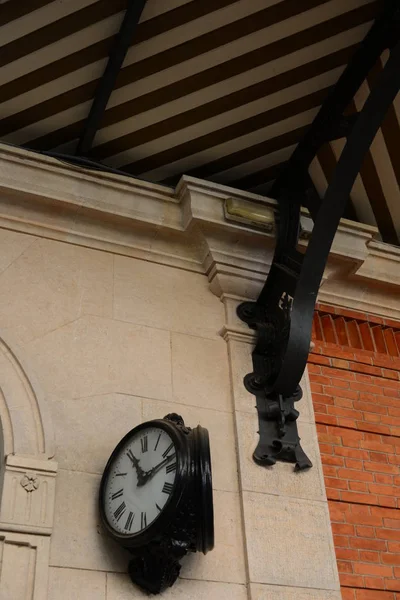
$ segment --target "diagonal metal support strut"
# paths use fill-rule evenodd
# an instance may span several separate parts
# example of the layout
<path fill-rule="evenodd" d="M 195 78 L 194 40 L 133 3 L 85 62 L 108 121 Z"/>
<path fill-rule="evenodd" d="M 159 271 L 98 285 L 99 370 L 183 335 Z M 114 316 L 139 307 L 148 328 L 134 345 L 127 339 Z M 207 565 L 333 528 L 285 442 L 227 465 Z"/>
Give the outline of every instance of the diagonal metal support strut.
<path fill-rule="evenodd" d="M 109 56 L 106 68 L 96 90 L 92 105 L 83 131 L 78 143 L 76 151 L 76 155 L 81 156 L 87 156 L 92 146 L 95 135 L 101 123 L 102 118 L 115 84 L 119 72 L 132 41 L 133 36 L 140 19 L 146 0 L 130 0 L 129 4 L 119 31 L 117 35 Z"/>
<path fill-rule="evenodd" d="M 312 322 L 318 291 L 333 240 L 353 185 L 366 154 L 390 106 L 400 89 L 400 9 L 396 3 L 390 2 L 383 16 L 376 22 L 363 45 L 366 56 L 360 73 L 357 78 L 357 87 L 350 82 L 349 76 L 355 73 L 363 60 L 359 51 L 343 73 L 334 91 L 315 119 L 321 130 L 312 126 L 299 151 L 294 152 L 284 179 L 278 181 L 278 238 L 273 260 L 267 280 L 257 301 L 243 303 L 238 308 L 238 316 L 257 332 L 257 342 L 252 355 L 254 371 L 245 377 L 245 387 L 257 397 L 260 441 L 254 453 L 255 462 L 264 465 L 272 465 L 278 460 L 295 462 L 297 470 L 312 466 L 300 445 L 296 421 L 299 413 L 293 406 L 301 397 L 300 381 L 306 366 L 310 346 Z M 343 112 L 372 66 L 386 48 L 390 48 L 390 56 L 364 106 L 349 129 L 347 141 L 325 195 L 319 206 L 313 202 L 314 227 L 304 256 L 297 249 L 301 205 L 304 199 L 298 188 L 308 175 L 308 167 L 320 144 L 333 135 L 333 124 L 340 123 Z"/>

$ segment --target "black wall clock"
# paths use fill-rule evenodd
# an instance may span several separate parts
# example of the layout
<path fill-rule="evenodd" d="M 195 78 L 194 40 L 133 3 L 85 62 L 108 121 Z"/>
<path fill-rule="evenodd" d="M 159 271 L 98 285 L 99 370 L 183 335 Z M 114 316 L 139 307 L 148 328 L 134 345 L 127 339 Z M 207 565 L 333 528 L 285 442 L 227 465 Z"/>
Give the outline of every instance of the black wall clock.
<path fill-rule="evenodd" d="M 179 574 L 180 568 L 179 560 L 188 552 L 202 551 L 205 555 L 214 545 L 213 505 L 210 449 L 208 431 L 199 425 L 193 429 L 186 427 L 182 418 L 174 413 L 160 419 L 147 422 L 134 428 L 122 439 L 114 450 L 105 468 L 101 482 L 99 498 L 100 512 L 105 529 L 112 538 L 131 552 L 133 557 L 129 564 L 129 571 L 132 581 L 150 593 L 158 593 L 174 583 Z"/>

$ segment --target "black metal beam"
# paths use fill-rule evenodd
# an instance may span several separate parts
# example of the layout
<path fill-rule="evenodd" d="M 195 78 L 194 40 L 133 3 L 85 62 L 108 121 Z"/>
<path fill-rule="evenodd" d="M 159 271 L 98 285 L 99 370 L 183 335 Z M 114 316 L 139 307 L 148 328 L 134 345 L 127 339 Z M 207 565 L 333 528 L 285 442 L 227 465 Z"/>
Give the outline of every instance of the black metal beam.
<path fill-rule="evenodd" d="M 273 385 L 288 392 L 290 387 L 296 386 L 304 370 L 308 355 L 314 306 L 318 291 L 332 243 L 349 195 L 365 156 L 389 108 L 400 89 L 400 43 L 392 50 L 388 61 L 370 94 L 341 155 L 332 180 L 324 197 L 302 265 L 301 272 L 297 278 L 292 310 L 290 331 L 286 354 L 279 376 Z M 303 353 L 302 360 L 299 360 L 299 354 Z"/>
<path fill-rule="evenodd" d="M 288 162 L 275 182 L 271 190 L 271 196 L 284 203 L 286 196 L 292 196 L 288 189 L 297 189 L 297 195 L 302 188 L 305 175 L 313 159 L 324 142 L 336 138 L 345 129 L 346 133 L 350 132 L 353 124 L 352 118 L 344 118 L 344 112 L 372 68 L 384 50 L 397 40 L 400 25 L 399 18 L 399 0 L 386 0 L 385 7 L 358 48 L 330 94 L 327 98 L 302 141 L 297 146 Z"/>
<path fill-rule="evenodd" d="M 110 53 L 105 70 L 96 90 L 92 105 L 83 131 L 78 143 L 75 154 L 79 156 L 84 156 L 88 154 L 92 146 L 93 141 L 100 124 L 111 94 L 114 88 L 117 76 L 125 58 L 127 52 L 131 44 L 133 36 L 140 19 L 146 0 L 130 0 L 130 2 Z"/>
<path fill-rule="evenodd" d="M 256 396 L 260 439 L 253 456 L 255 461 L 262 465 L 272 465 L 278 460 L 296 462 L 296 469 L 310 468 L 311 464 L 301 447 L 296 423 L 299 413 L 294 407 L 301 396 L 300 381 L 306 365 L 310 346 L 312 321 L 318 292 L 334 238 L 354 183 L 372 142 L 400 88 L 400 7 L 395 9 L 389 20 L 386 12 L 386 36 L 381 29 L 378 40 L 367 37 L 374 46 L 363 48 L 367 55 L 365 62 L 360 55 L 356 61 L 362 68 L 363 75 L 368 61 L 379 57 L 383 50 L 390 48 L 390 56 L 372 88 L 369 96 L 355 121 L 345 126 L 347 140 L 324 197 L 321 201 L 309 194 L 313 210 L 314 225 L 304 256 L 297 248 L 300 225 L 300 206 L 309 188 L 308 165 L 314 156 L 316 148 L 332 134 L 350 100 L 348 96 L 349 90 L 356 92 L 362 81 L 354 88 L 348 73 L 356 75 L 351 64 L 338 83 L 339 91 L 328 99 L 328 110 L 324 105 L 316 119 L 321 128 L 308 137 L 301 152 L 284 176 L 293 178 L 286 181 L 280 181 L 277 222 L 277 241 L 274 256 L 266 282 L 256 302 L 245 302 L 238 306 L 238 316 L 257 332 L 257 341 L 252 354 L 253 372 L 246 375 L 244 382 L 247 389 Z M 340 111 L 331 101 L 336 96 Z M 299 194 L 299 181 L 302 186 Z"/>
<path fill-rule="evenodd" d="M 326 141 L 332 141 L 344 138 L 347 138 L 350 134 L 355 123 L 358 117 L 358 113 L 357 112 L 346 116 L 342 116 L 339 120 L 335 129 L 336 130 L 331 131 Z"/>

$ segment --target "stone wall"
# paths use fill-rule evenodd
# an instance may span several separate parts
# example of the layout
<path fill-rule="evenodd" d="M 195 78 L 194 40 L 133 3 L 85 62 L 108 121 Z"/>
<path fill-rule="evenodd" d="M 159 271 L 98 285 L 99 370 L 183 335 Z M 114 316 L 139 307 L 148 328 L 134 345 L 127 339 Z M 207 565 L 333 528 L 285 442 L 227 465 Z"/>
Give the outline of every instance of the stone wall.
<path fill-rule="evenodd" d="M 132 597 L 131 585 L 126 575 L 126 556 L 106 540 L 98 521 L 97 496 L 100 477 L 110 452 L 124 434 L 143 420 L 161 417 L 170 412 L 180 412 L 191 426 L 200 423 L 209 428 L 212 441 L 216 535 L 216 550 L 206 558 L 194 557 L 184 568 L 182 575 L 196 585 L 196 597 L 221 597 L 225 594 L 244 599 L 246 582 L 232 410 L 226 342 L 217 334 L 223 322 L 223 306 L 209 290 L 206 277 L 181 270 L 10 231 L 0 230 L 0 255 L 4 258 L 0 280 L 0 328 L 12 330 L 20 345 L 29 357 L 46 396 L 54 427 L 58 467 L 54 523 L 50 549 L 49 598 L 116 599 Z"/>
<path fill-rule="evenodd" d="M 0 148 L 0 412 L 4 438 L 4 485 L 0 510 L 1 600 L 30 597 L 34 600 L 125 600 L 146 597 L 132 586 L 126 573 L 127 556 L 103 536 L 96 508 L 100 476 L 110 452 L 122 436 L 137 423 L 174 411 L 181 413 L 189 425 L 200 423 L 210 430 L 213 467 L 216 548 L 205 557 L 198 554 L 185 560 L 180 581 L 164 597 L 228 600 L 339 600 L 341 595 L 308 376 L 303 377 L 304 396 L 300 404 L 299 429 L 303 446 L 315 465 L 309 472 L 295 473 L 292 465 L 278 464 L 272 469 L 256 467 L 251 458 L 258 437 L 254 399 L 243 387 L 243 376 L 251 370 L 252 332 L 235 316 L 238 302 L 256 298 L 267 275 L 275 241 L 273 200 L 185 177 L 175 190 L 105 173 L 89 173 L 22 150 Z M 375 229 L 347 222 L 340 225 L 321 290 L 324 301 L 340 297 L 347 308 L 358 304 L 362 288 L 364 305 L 395 312 L 400 256 L 374 240 Z M 245 221 L 261 210 L 269 227 L 263 229 Z M 240 221 L 228 210 L 232 198 L 239 205 Z M 17 565 L 18 578 L 9 577 L 11 563 Z"/>
<path fill-rule="evenodd" d="M 334 599 L 337 579 L 332 563 L 333 549 L 309 392 L 306 379 L 300 429 L 305 448 L 316 465 L 310 473 L 294 474 L 292 465 L 277 465 L 270 473 L 253 464 L 251 456 L 256 439 L 257 422 L 252 397 L 247 394 L 241 380 L 249 366 L 252 338 L 246 331 L 240 335 L 229 330 L 234 303 L 226 316 L 220 299 L 211 293 L 206 275 L 16 232 L 0 229 L 0 252 L 3 262 L 0 277 L 0 329 L 10 332 L 27 357 L 46 397 L 54 429 L 58 467 L 49 559 L 49 599 L 54 600 L 74 599 L 119 600 L 146 597 L 134 588 L 126 574 L 127 556 L 104 537 L 97 513 L 97 496 L 100 477 L 108 457 L 117 442 L 131 428 L 143 421 L 178 411 L 192 427 L 200 423 L 209 429 L 212 448 L 216 544 L 214 552 L 185 559 L 180 583 L 164 596 L 245 600 L 250 592 L 253 599 L 278 598 Z M 42 488 L 28 492 L 18 482 L 18 489 L 24 497 L 34 498 Z M 315 570 L 311 556 L 317 550 L 322 560 Z M 9 551 L 4 554 L 4 576 L 8 568 Z M 10 588 L 15 598 L 23 597 L 22 590 Z"/>

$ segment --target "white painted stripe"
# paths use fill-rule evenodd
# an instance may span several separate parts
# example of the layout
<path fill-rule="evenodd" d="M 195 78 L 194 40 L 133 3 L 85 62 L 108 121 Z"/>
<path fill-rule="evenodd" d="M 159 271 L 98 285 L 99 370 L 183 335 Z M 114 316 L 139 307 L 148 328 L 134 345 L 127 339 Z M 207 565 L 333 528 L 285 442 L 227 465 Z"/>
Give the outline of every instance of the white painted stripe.
<path fill-rule="evenodd" d="M 53 98 L 57 101 L 56 97 L 71 90 L 101 77 L 107 64 L 107 57 L 99 61 L 92 63 L 65 76 L 54 80 L 44 85 L 40 86 L 0 104 L 0 113 L 2 119 L 12 115 L 44 102 Z M 74 122 L 73 109 L 71 109 L 71 122 Z"/>
<path fill-rule="evenodd" d="M 95 141 L 95 145 L 127 133 L 131 131 L 162 120 L 192 107 L 201 105 L 223 95 L 265 79 L 274 74 L 283 72 L 306 63 L 312 58 L 318 58 L 337 49 L 349 46 L 355 39 L 361 39 L 367 26 L 363 25 L 338 35 L 267 64 L 195 93 L 142 114 L 120 122 L 108 128 L 104 128 L 98 132 Z M 4 137 L 5 141 L 14 141 L 21 144 L 83 118 L 84 118 L 91 104 L 87 102 L 57 114 Z M 191 66 L 191 74 L 195 68 L 199 69 L 210 66 L 211 60 L 210 56 L 216 53 L 209 53 L 196 59 L 196 63 L 189 61 L 169 70 L 169 75 L 165 84 L 171 83 L 171 71 L 176 79 L 180 79 L 180 69 L 185 75 Z M 159 84 L 158 79 L 162 79 L 162 74 L 157 74 L 114 92 L 111 97 L 110 104 L 112 104 L 114 95 L 118 93 L 120 97 L 123 91 L 127 89 L 131 91 L 137 86 L 137 96 L 148 91 Z M 12 102 L 21 109 L 19 98 L 7 103 L 9 110 L 12 110 Z M 242 54 L 246 51 L 249 38 L 245 38 L 242 42 Z M 36 103 L 40 97 L 40 88 L 29 93 L 36 94 Z M 106 64 L 104 60 L 102 64 L 102 70 Z M 92 70 L 96 67 L 97 63 L 92 65 Z M 222 56 L 222 60 L 226 60 L 226 56 Z M 56 80 L 52 86 L 58 85 Z M 263 33 L 266 37 L 267 28 Z"/>
<path fill-rule="evenodd" d="M 124 66 L 132 64 L 205 34 L 250 15 L 254 15 L 261 10 L 285 0 L 252 0 L 250 4 L 249 0 L 242 0 L 233 6 L 230 6 L 200 18 L 176 29 L 171 30 L 142 43 L 131 47 L 125 59 Z M 313 26 L 345 13 L 352 9 L 369 3 L 374 0 L 332 0 L 327 3 L 273 25 L 266 29 L 247 36 L 251 43 L 247 51 L 255 49 Z M 237 51 L 235 50 L 236 44 L 240 44 L 240 39 L 225 45 L 229 56 L 235 56 Z"/>
<path fill-rule="evenodd" d="M 371 155 L 378 174 L 383 192 L 385 196 L 387 206 L 392 216 L 392 220 L 396 225 L 396 231 L 400 232 L 400 193 L 399 188 L 395 174 L 393 170 L 389 154 L 381 130 L 379 130 L 370 148 Z M 361 111 L 370 92 L 368 84 L 364 82 L 358 91 L 355 97 L 355 104 L 358 111 Z"/>
<path fill-rule="evenodd" d="M 371 206 L 369 200 L 367 193 L 360 175 L 358 175 L 353 186 L 351 196 L 356 213 L 357 217 L 360 222 L 372 225 L 377 227 L 376 220 Z"/>
<path fill-rule="evenodd" d="M 175 28 L 136 45 L 130 48 L 124 62 L 124 66 L 138 61 L 168 49 L 237 20 L 243 15 L 253 14 L 260 10 L 266 0 L 252 0 L 250 11 L 248 2 L 243 0 L 234 5 L 235 10 L 230 6 L 202 17 L 178 28 Z M 60 40 L 3 67 L 0 76 L 0 85 L 15 78 L 16 71 L 20 76 L 66 56 L 70 53 L 86 47 L 98 41 L 113 35 L 118 31 L 125 13 L 121 12 L 115 15 Z M 267 0 L 272 5 L 282 0 Z"/>
<path fill-rule="evenodd" d="M 35 31 L 89 6 L 99 1 L 97 0 L 56 0 L 44 6 L 2 26 L 1 31 L 0 47 L 25 36 Z M 158 0 L 147 0 L 141 17 L 140 22 L 144 22 L 190 2 L 193 0 L 164 0 L 161 2 Z"/>
<path fill-rule="evenodd" d="M 187 61 L 156 74 L 113 91 L 108 107 L 111 108 L 131 99 L 160 88 L 212 67 L 220 65 L 227 61 L 240 56 L 257 48 L 259 44 L 264 45 L 266 41 L 270 43 L 272 37 L 270 28 L 260 31 L 260 38 L 257 33 L 235 42 L 235 52 L 231 44 L 219 48 L 213 51 Z M 255 75 L 256 82 L 258 70 L 275 75 L 310 61 L 321 57 L 351 45 L 363 39 L 371 24 L 365 24 L 322 41 L 267 63 L 263 66 L 251 70 L 248 72 Z M 257 42 L 252 41 L 253 36 L 257 34 Z"/>
<path fill-rule="evenodd" d="M 380 181 L 385 197 L 387 206 L 391 214 L 392 219 L 396 226 L 396 231 L 400 234 L 400 190 L 387 148 L 381 129 L 379 129 L 371 146 L 371 153 Z"/>
<path fill-rule="evenodd" d="M 1 27 L 0 48 L 5 45 L 17 39 L 19 39 L 29 34 L 79 10 L 96 3 L 98 0 L 66 0 L 56 0 L 42 7 L 6 24 Z"/>
<path fill-rule="evenodd" d="M 318 194 L 320 198 L 323 198 L 327 188 L 327 181 L 323 170 L 321 166 L 317 157 L 315 157 L 311 163 L 309 170 L 309 174 L 313 182 Z"/>
<path fill-rule="evenodd" d="M 188 172 L 192 169 L 208 163 L 230 154 L 250 147 L 261 142 L 297 128 L 311 121 L 317 110 L 307 111 L 255 131 L 240 137 L 207 149 L 146 173 L 146 177 L 160 181 L 168 177 Z"/>
<path fill-rule="evenodd" d="M 132 117 L 100 130 L 96 137 L 95 146 L 124 135 L 128 132 L 135 131 L 153 123 L 160 121 L 204 104 L 255 84 L 269 79 L 274 76 L 303 65 L 314 59 L 319 58 L 331 52 L 335 46 L 331 40 L 326 40 L 330 43 L 322 42 L 266 64 L 221 82 L 200 90 L 177 100 Z M 341 36 L 336 36 L 336 49 L 339 50 L 350 45 L 354 38 L 354 30 Z"/>
<path fill-rule="evenodd" d="M 129 50 L 124 63 L 125 67 L 153 55 L 209 32 L 249 14 L 253 14 L 266 7 L 266 0 L 252 0 L 251 9 L 248 0 L 241 0 L 233 5 L 174 29 L 142 43 L 134 46 Z M 351 9 L 365 4 L 365 0 L 333 0 L 328 3 L 286 20 L 269 28 L 267 38 L 264 30 L 247 37 L 248 43 L 246 51 L 250 51 L 277 40 L 327 20 Z M 85 29 L 84 41 L 78 39 L 81 34 L 77 33 L 30 55 L 36 58 L 25 57 L 14 62 L 15 70 L 4 68 L 0 75 L 0 85 L 13 79 L 17 70 L 19 76 L 67 55 L 71 48 L 75 51 L 94 43 L 107 36 L 102 29 L 102 25 L 99 23 L 90 28 Z M 225 46 L 225 56 L 221 55 L 221 62 L 235 56 L 240 56 L 243 52 L 241 39 Z M 63 48 L 61 52 L 58 47 L 64 44 L 66 39 L 70 48 Z M 267 6 L 277 4 L 278 0 L 268 0 Z M 72 73 L 71 87 L 76 87 Z M 107 35 L 112 35 L 119 27 L 114 27 L 115 30 Z M 122 18 L 122 12 L 119 16 L 119 23 Z"/>
<path fill-rule="evenodd" d="M 351 198 L 358 218 L 361 222 L 376 226 L 376 220 L 365 188 L 361 176 L 358 175 L 352 189 Z M 346 141 L 344 138 L 331 143 L 332 150 L 335 156 L 337 161 L 339 161 L 341 153 L 345 145 Z"/>
<path fill-rule="evenodd" d="M 42 67 L 67 56 L 71 53 L 82 49 L 105 38 L 112 36 L 119 30 L 121 22 L 124 17 L 122 12 L 94 24 L 43 48 L 8 64 L 2 67 L 0 71 L 0 85 L 2 85 Z"/>
<path fill-rule="evenodd" d="M 104 69 L 105 59 L 102 59 L 98 64 L 94 63 L 38 88 L 27 93 L 22 101 L 18 103 L 18 108 L 14 109 L 13 100 L 6 102 L 1 108 L 1 114 L 7 116 L 31 106 L 81 85 L 93 79 L 93 73 L 98 73 L 100 69 Z M 35 60 L 26 58 L 16 61 L 4 68 L 0 72 L 0 86 L 15 78 L 15 72 L 10 66 L 20 64 L 18 75 L 24 75 L 28 72 L 69 54 L 63 49 L 60 55 L 58 51 L 58 45 L 64 42 L 58 42 L 40 51 L 34 53 Z M 144 58 L 150 54 L 156 54 L 155 47 L 159 42 L 160 38 L 166 35 L 170 35 L 170 47 L 182 42 L 183 31 L 188 30 L 187 37 L 194 38 L 200 35 L 199 23 L 207 19 L 208 27 L 203 26 L 207 31 L 210 25 L 209 21 L 211 15 L 208 15 L 169 32 L 141 44 L 134 46 L 135 50 L 135 62 L 139 61 L 140 49 L 147 49 L 147 53 L 141 57 Z M 109 25 L 96 24 L 89 39 L 88 28 L 79 34 L 66 38 L 69 42 L 69 52 L 73 47 L 74 51 L 92 44 L 107 37 L 104 27 L 109 27 Z M 217 64 L 234 57 L 226 45 L 225 50 Z M 243 48 L 247 43 L 241 39 L 238 48 L 239 56 L 248 50 Z M 202 64 L 202 70 L 209 67 L 204 59 L 205 54 L 197 58 L 197 62 Z M 132 52 L 129 52 L 124 62 L 124 67 L 133 62 L 132 58 L 133 56 Z M 113 18 L 118 18 L 113 31 L 110 35 L 117 31 L 122 17 L 121 14 Z M 79 45 L 77 38 L 80 35 L 83 39 L 83 45 Z M 31 64 L 25 68 L 25 63 L 27 59 Z M 277 2 L 277 0 L 269 0 L 271 4 Z M 231 8 L 232 18 L 235 14 L 231 7 L 227 8 Z M 42 64 L 38 58 L 42 58 L 45 62 Z M 161 51 L 168 49 L 162 46 Z M 263 0 L 256 0 L 258 4 Z M 152 76 L 157 79 L 158 74 Z M 258 46 L 253 44 L 252 49 Z M 196 63 L 193 63 L 193 67 L 196 68 Z M 147 78 L 145 78 L 141 81 L 146 82 Z M 184 77 L 183 72 L 179 77 Z M 179 70 L 179 64 L 175 70 Z M 124 96 L 122 91 L 122 102 Z M 255 3 L 253 8 L 257 8 Z M 179 30 L 179 36 L 176 35 Z M 40 57 L 36 56 L 40 53 Z M 185 61 L 189 63 L 192 61 Z"/>
<path fill-rule="evenodd" d="M 231 182 L 251 174 L 256 173 L 262 169 L 266 169 L 274 165 L 287 161 L 295 149 L 296 145 L 291 145 L 291 146 L 278 150 L 267 155 L 242 164 L 234 169 L 230 169 L 212 176 L 214 181 L 224 184 Z"/>
<path fill-rule="evenodd" d="M 215 90 L 215 94 L 203 100 L 202 95 L 209 92 L 202 90 L 197 93 L 200 97 L 200 104 L 218 96 L 218 90 L 222 90 L 226 94 L 271 76 L 285 71 L 349 46 L 359 40 L 363 38 L 370 25 L 365 24 L 327 39 L 289 55 L 284 56 L 276 60 L 208 88 L 210 91 Z M 217 50 L 195 58 L 140 80 L 114 91 L 111 96 L 107 108 L 111 108 L 119 104 L 172 84 L 205 69 L 214 67 L 234 57 L 227 46 L 223 46 Z M 81 85 L 100 76 L 104 70 L 107 59 L 99 61 L 10 100 L 0 105 L 0 111 L 2 119 Z M 99 132 L 96 143 L 102 143 L 125 133 L 129 123 L 125 123 L 122 127 L 123 133 L 119 133 L 120 124 L 116 124 Z M 248 51 L 249 37 L 241 39 L 239 56 Z M 70 123 L 78 120 L 74 107 L 69 110 Z M 55 129 L 49 121 L 49 127 L 43 130 L 43 134 Z M 268 36 L 268 29 L 263 32 L 265 40 Z M 195 103 L 195 97 L 193 93 L 190 100 Z M 77 106 L 76 113 L 82 114 Z M 132 122 L 136 121 L 139 117 L 133 117 Z M 241 81 L 249 82 L 242 85 Z M 58 121 L 58 117 L 53 117 Z"/>
<path fill-rule="evenodd" d="M 208 33 L 214 32 L 218 33 L 217 30 L 252 15 L 256 18 L 257 13 L 269 7 L 285 1 L 283 0 L 245 0 L 240 0 L 234 4 L 228 6 L 213 12 L 209 13 L 186 24 L 167 31 L 155 37 L 133 46 L 129 50 L 125 59 L 124 66 L 130 65 L 190 41 Z"/>
<path fill-rule="evenodd" d="M 268 100 L 262 98 L 246 105 L 233 109 L 215 117 L 159 138 L 130 150 L 119 153 L 107 161 L 116 166 L 121 166 L 133 159 L 132 154 L 137 160 L 178 145 L 186 140 L 190 140 L 233 124 L 301 97 L 333 84 L 337 80 L 338 69 L 329 72 L 268 96 Z"/>
<path fill-rule="evenodd" d="M 49 131 L 53 131 L 62 127 L 71 122 L 70 119 L 66 120 L 66 114 L 70 111 L 63 111 L 45 120 L 34 123 L 27 127 L 1 137 L 2 141 L 19 145 L 27 144 L 30 141 L 42 136 L 46 131 L 45 129 L 51 120 L 51 126 L 48 127 Z M 88 101 L 87 103 L 82 103 L 74 111 L 74 116 L 76 120 L 85 119 L 89 112 L 92 101 Z"/>

